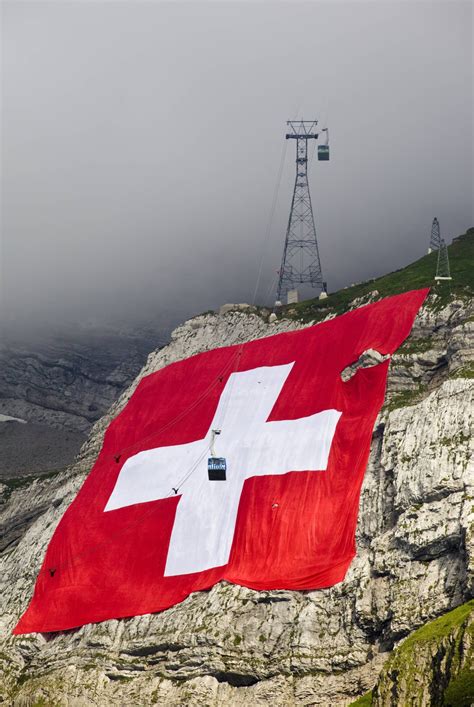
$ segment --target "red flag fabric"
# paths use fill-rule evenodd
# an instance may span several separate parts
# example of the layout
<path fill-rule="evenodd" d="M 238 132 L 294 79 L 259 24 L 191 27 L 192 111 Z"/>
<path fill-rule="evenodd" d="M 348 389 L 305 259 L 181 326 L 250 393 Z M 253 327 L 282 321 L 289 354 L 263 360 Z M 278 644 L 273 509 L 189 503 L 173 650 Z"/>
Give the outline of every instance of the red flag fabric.
<path fill-rule="evenodd" d="M 125 408 L 108 427 L 100 455 L 80 491 L 60 521 L 47 550 L 30 605 L 13 632 L 17 634 L 63 630 L 93 622 L 160 611 L 180 602 L 194 591 L 208 589 L 222 579 L 259 590 L 280 589 L 306 590 L 328 587 L 342 581 L 355 553 L 355 534 L 360 490 L 369 453 L 373 426 L 384 399 L 389 361 L 358 371 L 347 383 L 341 379 L 341 372 L 369 348 L 391 355 L 405 339 L 429 290 L 419 290 L 387 298 L 312 327 L 206 352 L 170 365 L 142 379 Z M 225 473 L 219 460 L 213 475 L 209 469 L 209 458 L 225 460 Z"/>

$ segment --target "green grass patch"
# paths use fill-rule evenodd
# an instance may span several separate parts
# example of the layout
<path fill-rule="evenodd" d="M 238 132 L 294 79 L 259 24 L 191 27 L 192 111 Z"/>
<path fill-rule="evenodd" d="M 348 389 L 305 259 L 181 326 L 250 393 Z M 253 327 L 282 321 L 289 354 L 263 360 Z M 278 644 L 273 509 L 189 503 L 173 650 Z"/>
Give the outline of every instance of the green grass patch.
<path fill-rule="evenodd" d="M 416 649 L 416 644 L 423 642 L 430 642 L 434 640 L 438 640 L 448 635 L 459 627 L 469 616 L 474 609 L 474 599 L 473 599 L 442 616 L 428 623 L 416 631 L 407 638 L 400 647 L 400 652 L 403 653 Z"/>
<path fill-rule="evenodd" d="M 471 666 L 473 653 L 474 625 L 470 620 L 474 611 L 474 599 L 429 622 L 411 634 L 395 650 L 385 664 L 374 690 L 377 699 L 386 700 L 389 694 L 396 696 L 404 695 L 406 704 L 421 704 L 428 685 L 428 675 L 424 677 L 420 672 L 425 667 L 432 679 L 442 667 L 437 684 L 432 686 L 436 693 L 435 703 L 451 707 L 470 704 L 467 700 L 473 687 Z M 461 670 L 461 661 L 467 667 Z"/>
<path fill-rule="evenodd" d="M 427 389 L 427 386 L 419 384 L 417 389 L 403 391 L 393 394 L 384 406 L 385 411 L 391 412 L 396 409 L 413 405 L 420 401 Z"/>
<path fill-rule="evenodd" d="M 406 354 L 421 353 L 425 352 L 434 348 L 435 343 L 431 337 L 426 337 L 428 338 L 412 339 L 407 340 L 398 350 L 396 354 Z"/>
<path fill-rule="evenodd" d="M 458 369 L 451 374 L 449 378 L 465 378 L 470 379 L 474 378 L 474 362 L 472 362 Z"/>
<path fill-rule="evenodd" d="M 474 671 L 468 668 L 465 668 L 450 682 L 444 694 L 444 701 L 443 703 L 445 707 L 470 707 L 474 702 Z"/>
<path fill-rule="evenodd" d="M 369 707 L 373 704 L 372 695 L 372 691 L 371 691 L 367 693 L 366 693 L 360 697 L 355 701 L 351 703 L 350 703 L 349 707 Z"/>
<path fill-rule="evenodd" d="M 444 306 L 454 295 L 460 298 L 472 297 L 474 290 L 474 228 L 470 228 L 464 235 L 457 237 L 448 248 L 452 281 L 436 283 L 434 279 L 437 263 L 437 252 L 426 255 L 406 267 L 375 279 L 346 288 L 331 294 L 325 300 L 313 299 L 286 306 L 281 314 L 285 317 L 306 322 L 313 320 L 320 321 L 330 314 L 341 314 L 348 310 L 354 299 L 366 296 L 376 289 L 381 298 L 429 286 L 438 297 L 432 299 L 432 306 L 438 309 Z"/>
<path fill-rule="evenodd" d="M 470 436 L 464 434 L 461 430 L 460 432 L 451 437 L 441 437 L 438 441 L 438 445 L 450 448 L 457 448 L 470 440 Z"/>

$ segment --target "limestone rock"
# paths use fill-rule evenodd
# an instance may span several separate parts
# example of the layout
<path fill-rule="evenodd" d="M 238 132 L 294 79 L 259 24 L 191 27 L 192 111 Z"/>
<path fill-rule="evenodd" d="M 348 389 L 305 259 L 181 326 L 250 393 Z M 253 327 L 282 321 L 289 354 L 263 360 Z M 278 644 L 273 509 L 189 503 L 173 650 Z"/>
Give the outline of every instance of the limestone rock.
<path fill-rule="evenodd" d="M 0 518 L 5 545 L 0 557 L 0 662 L 3 666 L 1 693 L 6 704 L 113 705 L 346 705 L 373 686 L 390 650 L 402 639 L 424 623 L 465 602 L 473 593 L 474 548 L 472 444 L 472 378 L 449 376 L 473 359 L 470 333 L 471 305 L 452 302 L 438 310 L 426 304 L 417 318 L 411 337 L 391 361 L 387 402 L 375 425 L 371 453 L 362 491 L 357 536 L 357 554 L 344 581 L 329 589 L 306 592 L 275 591 L 259 592 L 222 582 L 207 592 L 197 592 L 178 605 L 158 614 L 106 622 L 46 637 L 39 635 L 12 637 L 9 632 L 27 605 L 48 541 L 92 465 L 110 420 L 124 407 L 141 377 L 195 353 L 299 328 L 304 324 L 282 318 L 272 323 L 251 308 L 227 310 L 224 315 L 209 313 L 191 320 L 174 331 L 169 346 L 152 353 L 135 381 L 96 423 L 74 467 L 47 479 L 33 479 L 21 486 L 3 491 Z"/>
<path fill-rule="evenodd" d="M 36 340 L 34 345 L 27 340 L 4 337 L 0 345 L 0 412 L 15 416 L 37 424 L 83 432 L 87 432 L 94 421 L 100 418 L 140 371 L 150 347 L 156 346 L 157 336 L 134 335 L 83 332 L 79 335 L 66 334 L 62 337 L 54 337 Z"/>

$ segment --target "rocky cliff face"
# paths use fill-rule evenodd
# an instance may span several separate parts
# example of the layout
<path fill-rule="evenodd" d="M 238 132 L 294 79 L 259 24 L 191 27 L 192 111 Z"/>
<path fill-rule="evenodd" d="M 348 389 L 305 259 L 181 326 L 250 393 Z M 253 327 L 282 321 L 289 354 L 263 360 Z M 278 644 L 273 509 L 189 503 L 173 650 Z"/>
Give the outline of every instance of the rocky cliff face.
<path fill-rule="evenodd" d="M 54 334 L 37 332 L 26 341 L 23 334 L 3 333 L 0 345 L 0 421 L 3 414 L 19 418 L 28 424 L 12 421 L 0 425 L 0 479 L 55 469 L 63 469 L 75 458 L 91 427 L 131 383 L 142 367 L 150 350 L 156 347 L 164 333 L 104 332 L 87 329 L 74 332 L 67 331 Z"/>
<path fill-rule="evenodd" d="M 31 340 L 25 340 L 24 335 L 5 335 L 0 346 L 0 412 L 43 425 L 87 433 L 92 424 L 104 414 L 140 371 L 150 350 L 156 346 L 158 337 L 117 333 L 103 333 L 93 330 L 66 332 L 54 335 L 37 335 Z"/>
<path fill-rule="evenodd" d="M 417 319 L 411 336 L 391 361 L 386 403 L 375 425 L 371 454 L 362 493 L 357 537 L 358 553 L 344 582 L 329 589 L 309 592 L 259 592 L 223 583 L 206 592 L 197 593 L 163 613 L 87 626 L 57 635 L 12 637 L 8 634 L 28 602 L 48 540 L 91 466 L 100 447 L 106 425 L 126 403 L 140 377 L 193 353 L 304 326 L 301 322 L 283 319 L 270 323 L 267 313 L 244 307 L 196 317 L 174 331 L 170 345 L 150 355 L 138 378 L 95 426 L 76 464 L 60 475 L 28 481 L 19 487 L 4 485 L 0 521 L 3 525 L 3 550 L 0 556 L 2 693 L 5 701 L 17 705 L 49 704 L 72 705 L 258 705 L 345 705 L 373 687 L 392 647 L 416 628 L 466 601 L 474 592 L 474 537 L 472 452 L 474 308 L 466 299 L 443 304 L 432 294 Z M 398 704 L 389 697 L 382 704 Z"/>

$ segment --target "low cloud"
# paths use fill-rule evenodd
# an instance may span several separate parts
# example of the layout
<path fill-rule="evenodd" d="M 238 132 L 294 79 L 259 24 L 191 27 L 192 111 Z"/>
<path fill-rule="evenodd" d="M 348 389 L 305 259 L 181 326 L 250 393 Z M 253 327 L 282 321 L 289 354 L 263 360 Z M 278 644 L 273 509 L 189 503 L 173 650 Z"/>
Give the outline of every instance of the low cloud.
<path fill-rule="evenodd" d="M 310 164 L 310 181 L 323 270 L 331 290 L 401 267 L 426 252 L 432 217 L 438 216 L 446 240 L 472 226 L 472 4 L 459 2 L 421 3 L 89 3 L 3 2 L 2 321 L 45 322 L 141 322 L 179 319 L 228 301 L 251 301 L 263 257 L 257 300 L 271 302 L 275 295 L 275 272 L 279 267 L 294 180 L 294 143 L 288 142 L 272 227 L 265 241 L 287 121 L 297 116 L 317 117 L 330 127 L 331 162 Z"/>

